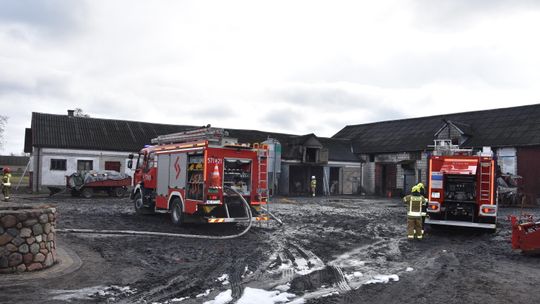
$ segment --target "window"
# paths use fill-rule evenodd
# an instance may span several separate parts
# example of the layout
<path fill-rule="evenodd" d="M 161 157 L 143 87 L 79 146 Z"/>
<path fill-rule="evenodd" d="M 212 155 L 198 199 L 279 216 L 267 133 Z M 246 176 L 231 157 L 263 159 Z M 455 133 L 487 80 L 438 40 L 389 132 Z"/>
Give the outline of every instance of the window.
<path fill-rule="evenodd" d="M 318 162 L 317 156 L 318 154 L 318 150 L 320 149 L 314 148 L 306 148 L 305 161 L 305 162 L 314 163 Z"/>
<path fill-rule="evenodd" d="M 91 160 L 78 160 L 77 163 L 77 171 L 89 171 L 93 170 L 93 161 Z"/>
<path fill-rule="evenodd" d="M 121 164 L 120 162 L 116 161 L 106 161 L 105 164 L 105 170 L 109 170 L 113 171 L 120 172 Z"/>
<path fill-rule="evenodd" d="M 188 163 L 187 190 L 186 188 L 187 193 L 186 198 L 196 200 L 203 200 L 204 184 L 204 179 L 203 175 L 204 169 L 204 159 L 202 155 L 190 155 L 188 159 Z"/>
<path fill-rule="evenodd" d="M 66 171 L 66 159 L 51 159 L 50 166 L 50 170 Z"/>

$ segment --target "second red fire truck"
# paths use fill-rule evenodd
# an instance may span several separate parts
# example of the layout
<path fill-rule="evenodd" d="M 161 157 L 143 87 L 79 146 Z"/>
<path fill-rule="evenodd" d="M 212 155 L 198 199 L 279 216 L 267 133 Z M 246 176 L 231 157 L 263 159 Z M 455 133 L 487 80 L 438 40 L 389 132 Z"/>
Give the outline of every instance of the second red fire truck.
<path fill-rule="evenodd" d="M 471 150 L 458 149 L 445 140 L 435 143 L 435 150 L 429 161 L 429 181 L 427 215 L 426 224 L 471 227 L 489 229 L 493 231 L 496 229 L 497 212 L 498 210 L 495 183 L 495 161 L 489 153 L 483 153 L 479 155 L 472 155 Z"/>
<path fill-rule="evenodd" d="M 200 129 L 160 136 L 151 141 L 154 145 L 144 147 L 139 153 L 134 178 L 134 188 L 131 195 L 137 213 L 170 213 L 172 222 L 178 226 L 190 221 L 213 223 L 219 223 L 269 220 L 268 216 L 265 212 L 268 200 L 267 169 L 268 147 L 263 144 L 238 144 L 235 139 L 228 138 L 226 130 L 207 127 Z M 239 193 L 249 205 L 253 217 L 249 219 L 243 202 L 238 198 Z M 226 190 L 233 188 L 236 193 Z"/>

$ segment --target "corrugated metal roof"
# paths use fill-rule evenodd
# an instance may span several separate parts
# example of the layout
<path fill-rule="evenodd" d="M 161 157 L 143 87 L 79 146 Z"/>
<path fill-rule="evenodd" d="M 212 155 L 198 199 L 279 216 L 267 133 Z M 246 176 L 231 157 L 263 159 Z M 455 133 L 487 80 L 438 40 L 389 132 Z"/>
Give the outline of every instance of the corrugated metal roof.
<path fill-rule="evenodd" d="M 509 146 L 527 146 L 540 145 L 540 104 L 480 111 L 458 113 L 372 123 L 347 126 L 334 135 L 333 138 L 343 138 L 352 140 L 355 153 L 386 153 L 408 151 L 421 151 L 433 144 L 434 135 L 443 125 L 445 120 L 450 121 L 461 127 L 467 126 L 466 133 L 471 136 L 462 146 L 476 148 L 484 146 L 498 147 Z"/>

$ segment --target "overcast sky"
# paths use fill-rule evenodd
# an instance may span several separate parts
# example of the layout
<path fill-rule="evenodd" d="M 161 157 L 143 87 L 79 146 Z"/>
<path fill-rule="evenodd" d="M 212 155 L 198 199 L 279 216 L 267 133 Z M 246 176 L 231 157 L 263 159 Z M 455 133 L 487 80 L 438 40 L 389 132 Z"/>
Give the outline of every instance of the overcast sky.
<path fill-rule="evenodd" d="M 0 115 L 9 116 L 2 154 L 22 153 L 25 127 L 30 127 L 31 112 L 66 114 L 67 109 L 81 108 L 92 117 L 165 123 L 254 129 L 297 134 L 314 133 L 320 136 L 331 136 L 346 125 L 447 113 L 540 103 L 540 1 L 465 0 L 327 1 L 255 1 L 198 1 L 34 0 L 0 0 Z"/>

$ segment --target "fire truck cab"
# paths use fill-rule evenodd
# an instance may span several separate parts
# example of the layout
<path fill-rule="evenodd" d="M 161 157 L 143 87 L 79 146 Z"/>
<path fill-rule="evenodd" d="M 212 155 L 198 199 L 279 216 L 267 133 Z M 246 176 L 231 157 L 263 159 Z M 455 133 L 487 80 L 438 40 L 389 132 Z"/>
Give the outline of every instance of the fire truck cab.
<path fill-rule="evenodd" d="M 188 222 L 223 223 L 227 222 L 258 221 L 270 219 L 263 211 L 262 207 L 267 205 L 267 158 L 268 150 L 265 145 L 253 144 L 238 144 L 235 139 L 229 138 L 225 130 L 216 128 L 207 127 L 200 129 L 159 136 L 152 140 L 152 146 L 145 146 L 139 153 L 134 178 L 134 186 L 131 196 L 136 212 L 141 214 L 154 213 L 170 213 L 172 222 L 178 226 Z M 239 193 L 248 203 L 253 217 L 249 219 L 245 207 L 238 195 Z M 232 188 L 238 193 L 234 193 L 226 190 Z"/>
<path fill-rule="evenodd" d="M 447 141 L 436 141 L 434 153 L 429 159 L 429 181 L 427 215 L 425 223 L 433 225 L 443 225 L 469 227 L 489 229 L 493 232 L 496 228 L 497 212 L 497 197 L 495 191 L 495 161 L 491 155 L 486 152 L 479 155 L 472 155 L 472 150 L 466 149 L 460 149 Z"/>

